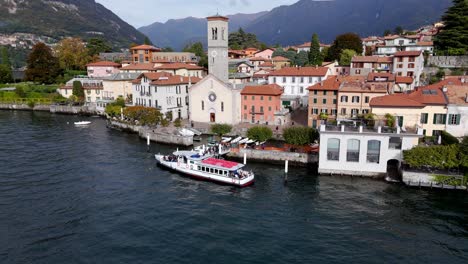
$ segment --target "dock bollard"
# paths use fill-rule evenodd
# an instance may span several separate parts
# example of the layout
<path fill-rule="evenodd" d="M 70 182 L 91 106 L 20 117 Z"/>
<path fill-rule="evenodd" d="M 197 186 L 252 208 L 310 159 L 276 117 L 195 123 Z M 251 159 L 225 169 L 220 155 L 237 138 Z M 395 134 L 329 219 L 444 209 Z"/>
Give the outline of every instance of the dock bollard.
<path fill-rule="evenodd" d="M 247 153 L 244 153 L 244 165 L 246 165 L 247 161 Z"/>
<path fill-rule="evenodd" d="M 288 179 L 288 167 L 289 163 L 287 159 L 285 162 L 285 171 L 284 182 L 287 183 Z"/>

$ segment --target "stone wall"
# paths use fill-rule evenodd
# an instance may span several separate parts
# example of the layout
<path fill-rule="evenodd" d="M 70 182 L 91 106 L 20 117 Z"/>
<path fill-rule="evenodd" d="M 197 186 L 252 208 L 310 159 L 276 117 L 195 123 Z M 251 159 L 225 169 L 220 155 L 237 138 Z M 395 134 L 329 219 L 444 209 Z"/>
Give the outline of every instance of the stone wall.
<path fill-rule="evenodd" d="M 13 110 L 36 111 L 45 111 L 53 113 L 68 114 L 76 114 L 95 115 L 99 114 L 94 107 L 86 106 L 80 106 L 58 105 L 36 105 L 32 108 L 25 104 L 12 104 L 0 103 L 0 109 L 9 110 Z"/>
<path fill-rule="evenodd" d="M 305 165 L 309 164 L 318 163 L 318 154 L 316 153 L 311 154 L 303 153 L 288 152 L 272 151 L 261 150 L 247 149 L 242 148 L 237 152 L 232 152 L 227 155 L 230 157 L 243 159 L 244 153 L 247 154 L 247 160 L 262 161 L 267 161 L 271 163 L 279 164 L 283 164 L 287 159 L 291 165 Z"/>
<path fill-rule="evenodd" d="M 427 64 L 428 66 L 433 65 L 444 68 L 464 68 L 468 67 L 468 56 L 433 56 L 428 58 Z"/>
<path fill-rule="evenodd" d="M 458 186 L 458 187 L 446 184 L 445 185 L 437 183 L 433 179 L 436 174 L 439 175 L 449 176 L 453 177 L 462 178 L 464 177 L 461 175 L 452 175 L 440 173 L 431 173 L 421 172 L 409 171 L 403 170 L 402 175 L 402 180 L 405 184 L 409 186 L 424 187 L 434 188 L 451 189 L 466 189 L 466 186 Z"/>
<path fill-rule="evenodd" d="M 182 136 L 168 133 L 164 133 L 155 129 L 150 128 L 141 126 L 134 125 L 113 120 L 109 120 L 107 125 L 111 128 L 118 129 L 136 133 L 142 138 L 146 139 L 149 134 L 149 136 L 151 141 L 166 144 L 172 144 L 184 146 L 189 146 L 193 145 L 193 136 Z"/>

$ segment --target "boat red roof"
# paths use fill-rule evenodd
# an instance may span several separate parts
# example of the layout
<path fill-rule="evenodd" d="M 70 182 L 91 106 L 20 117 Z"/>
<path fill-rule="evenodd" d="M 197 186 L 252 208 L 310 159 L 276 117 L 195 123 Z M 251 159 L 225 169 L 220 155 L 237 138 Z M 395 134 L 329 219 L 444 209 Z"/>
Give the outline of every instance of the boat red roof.
<path fill-rule="evenodd" d="M 229 169 L 234 167 L 238 165 L 238 163 L 230 161 L 222 160 L 213 158 L 209 158 L 202 161 L 203 164 L 211 165 L 225 168 Z"/>

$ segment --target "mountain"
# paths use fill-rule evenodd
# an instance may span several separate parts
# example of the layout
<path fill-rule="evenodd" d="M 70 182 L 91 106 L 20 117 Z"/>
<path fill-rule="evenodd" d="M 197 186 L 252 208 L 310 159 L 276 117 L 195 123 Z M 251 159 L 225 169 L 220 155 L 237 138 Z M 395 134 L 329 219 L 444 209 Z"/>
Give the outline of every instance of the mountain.
<path fill-rule="evenodd" d="M 452 0 L 334 0 L 302 0 L 292 5 L 278 7 L 252 22 L 244 29 L 248 32 L 255 33 L 260 40 L 270 44 L 278 43 L 284 45 L 296 44 L 309 41 L 314 32 L 318 34 L 321 42 L 330 43 L 335 39 L 336 35 L 347 32 L 355 32 L 363 37 L 373 35 L 382 35 L 385 29 L 393 30 L 396 26 L 401 26 L 405 29 L 416 29 L 420 26 L 430 24 L 439 20 L 447 8 L 452 4 Z"/>
<path fill-rule="evenodd" d="M 452 4 L 452 0 L 302 0 L 290 5 L 279 6 L 268 12 L 263 12 L 255 14 L 241 14 L 230 16 L 230 30 L 237 30 L 240 26 L 247 32 L 256 34 L 259 40 L 269 44 L 294 45 L 309 41 L 314 32 L 318 34 L 322 43 L 331 43 L 337 35 L 347 32 L 355 32 L 361 36 L 382 35 L 386 29 L 392 30 L 399 25 L 406 29 L 411 30 L 438 21 L 446 10 Z M 202 41 L 206 45 L 206 20 L 202 18 L 190 18 L 170 20 L 165 23 L 157 23 L 138 29 L 144 33 L 158 46 L 170 46 L 178 50 L 191 41 Z"/>
<path fill-rule="evenodd" d="M 139 28 L 140 31 L 149 37 L 154 44 L 161 47 L 171 47 L 176 50 L 182 50 L 185 45 L 192 42 L 201 41 L 206 46 L 207 23 L 205 18 L 199 18 L 190 17 L 182 19 L 172 19 L 164 23 L 157 22 L 150 25 Z M 230 22 L 229 27 L 230 31 L 237 31 L 240 27 L 244 27 L 251 22 L 267 13 L 266 11 L 253 14 L 241 14 L 229 15 Z"/>
<path fill-rule="evenodd" d="M 105 39 L 115 47 L 128 47 L 131 42 L 143 43 L 145 36 L 102 5 L 97 3 L 93 0 L 0 0 L 0 34 L 29 33 L 39 36 L 43 36 L 50 37 L 57 40 L 63 37 L 70 36 L 78 36 L 85 39 L 93 37 L 101 37 Z"/>

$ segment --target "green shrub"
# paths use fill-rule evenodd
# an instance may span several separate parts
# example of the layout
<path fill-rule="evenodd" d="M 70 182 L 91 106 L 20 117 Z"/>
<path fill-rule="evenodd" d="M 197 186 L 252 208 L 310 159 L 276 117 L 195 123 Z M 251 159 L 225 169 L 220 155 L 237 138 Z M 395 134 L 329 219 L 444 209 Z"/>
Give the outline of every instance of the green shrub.
<path fill-rule="evenodd" d="M 414 168 L 428 167 L 442 169 L 450 169 L 457 168 L 461 165 L 461 161 L 459 158 L 459 153 L 460 147 L 454 144 L 452 145 L 446 145 L 448 146 L 439 145 L 424 147 L 426 146 L 417 146 L 410 150 L 404 150 L 403 155 L 405 163 Z"/>
<path fill-rule="evenodd" d="M 163 118 L 161 121 L 161 125 L 164 127 L 168 127 L 170 123 L 166 118 Z"/>
<path fill-rule="evenodd" d="M 28 100 L 27 105 L 29 106 L 27 107 L 34 108 L 35 106 L 35 102 L 32 100 Z"/>
<path fill-rule="evenodd" d="M 460 143 L 457 138 L 452 135 L 449 133 L 445 131 L 442 131 L 441 136 L 442 144 L 445 145 L 449 145 L 458 144 Z"/>
<path fill-rule="evenodd" d="M 222 136 L 222 135 L 230 133 L 233 127 L 227 124 L 213 124 L 212 126 L 211 124 L 211 129 L 210 129 L 212 133 L 218 135 L 218 136 Z"/>
<path fill-rule="evenodd" d="M 268 127 L 264 126 L 255 126 L 250 128 L 249 128 L 247 132 L 247 136 L 250 140 L 251 139 L 262 142 L 266 141 L 272 138 L 273 134 L 272 130 Z"/>
<path fill-rule="evenodd" d="M 116 117 L 120 116 L 122 107 L 117 105 L 108 104 L 105 109 L 105 112 L 108 116 L 112 117 Z"/>
<path fill-rule="evenodd" d="M 174 126 L 177 127 L 181 127 L 182 125 L 181 119 L 179 118 L 177 118 L 174 122 Z"/>
<path fill-rule="evenodd" d="M 124 116 L 131 120 L 132 122 L 138 121 L 140 125 L 156 125 L 163 121 L 162 114 L 156 108 L 139 106 L 132 106 L 130 107 L 126 107 L 123 112 Z M 120 107 L 119 110 L 120 112 Z"/>
<path fill-rule="evenodd" d="M 396 122 L 396 118 L 392 115 L 388 113 L 386 115 L 385 113 L 386 125 L 390 127 L 394 127 Z"/>
<path fill-rule="evenodd" d="M 283 134 L 284 140 L 285 138 L 286 143 L 299 146 L 306 145 L 312 143 L 316 140 L 317 140 L 319 135 L 318 134 L 317 130 L 309 127 L 290 127 L 285 129 L 284 128 Z"/>

